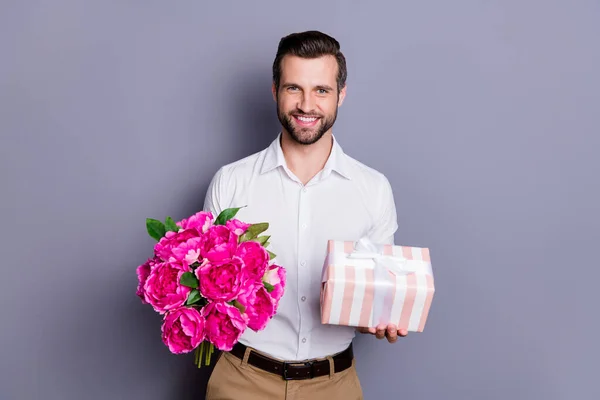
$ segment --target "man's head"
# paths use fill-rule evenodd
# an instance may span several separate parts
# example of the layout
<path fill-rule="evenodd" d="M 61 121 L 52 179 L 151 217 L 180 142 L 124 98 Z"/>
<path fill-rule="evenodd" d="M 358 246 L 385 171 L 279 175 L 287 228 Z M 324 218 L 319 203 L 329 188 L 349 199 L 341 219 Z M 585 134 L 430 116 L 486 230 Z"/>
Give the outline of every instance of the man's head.
<path fill-rule="evenodd" d="M 315 31 L 290 34 L 281 39 L 273 65 L 273 94 L 277 104 L 277 111 L 278 117 L 283 127 L 296 142 L 309 145 L 316 142 L 327 132 L 332 128 L 337 117 L 337 110 L 345 98 L 347 73 L 345 58 L 340 50 L 340 46 L 337 40 L 323 33 Z"/>

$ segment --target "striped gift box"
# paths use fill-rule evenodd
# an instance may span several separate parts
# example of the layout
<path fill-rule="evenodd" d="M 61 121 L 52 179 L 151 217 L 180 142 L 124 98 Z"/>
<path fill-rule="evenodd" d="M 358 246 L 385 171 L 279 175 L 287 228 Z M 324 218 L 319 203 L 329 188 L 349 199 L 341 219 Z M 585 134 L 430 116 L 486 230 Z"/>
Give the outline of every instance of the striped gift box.
<path fill-rule="evenodd" d="M 321 292 L 321 319 L 323 324 L 342 325 L 360 327 L 374 327 L 381 323 L 385 324 L 392 323 L 397 325 L 399 329 L 404 329 L 415 332 L 423 332 L 435 290 L 433 276 L 429 274 L 415 273 L 397 275 L 386 271 L 392 279 L 376 281 L 374 272 L 375 262 L 371 259 L 356 259 L 348 257 L 354 250 L 354 242 L 329 240 L 327 257 L 323 269 L 323 282 Z M 383 254 L 403 257 L 408 260 L 416 260 L 431 264 L 429 249 L 425 248 L 391 245 L 383 245 Z M 375 294 L 377 290 L 384 295 L 379 304 L 375 304 Z M 378 321 L 373 320 L 375 315 L 379 316 Z"/>

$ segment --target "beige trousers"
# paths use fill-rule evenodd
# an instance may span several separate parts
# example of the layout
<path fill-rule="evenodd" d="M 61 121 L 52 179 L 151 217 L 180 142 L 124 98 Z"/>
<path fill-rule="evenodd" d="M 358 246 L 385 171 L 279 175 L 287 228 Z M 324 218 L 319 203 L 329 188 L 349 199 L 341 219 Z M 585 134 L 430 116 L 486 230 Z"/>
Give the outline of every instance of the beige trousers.
<path fill-rule="evenodd" d="M 355 368 L 355 360 L 350 368 L 340 372 L 305 380 L 283 380 L 280 376 L 261 370 L 234 356 L 229 353 L 225 352 L 220 355 L 208 382 L 206 400 L 358 400 L 363 400 L 362 389 Z"/>

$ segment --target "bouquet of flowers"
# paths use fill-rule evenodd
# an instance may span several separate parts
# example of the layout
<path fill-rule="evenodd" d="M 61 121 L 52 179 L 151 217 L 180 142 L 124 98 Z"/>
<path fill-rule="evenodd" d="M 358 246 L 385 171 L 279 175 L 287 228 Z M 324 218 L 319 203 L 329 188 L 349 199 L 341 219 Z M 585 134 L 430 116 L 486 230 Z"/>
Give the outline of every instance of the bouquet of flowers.
<path fill-rule="evenodd" d="M 146 224 L 148 234 L 157 241 L 154 247 L 154 255 L 137 268 L 138 285 L 136 293 L 144 304 L 148 304 L 163 317 L 161 340 L 173 354 L 191 353 L 195 349 L 195 365 L 208 365 L 215 348 L 229 352 L 247 327 L 255 331 L 263 330 L 276 312 L 285 287 L 286 273 L 284 268 L 274 263 L 275 254 L 267 250 L 270 235 L 260 235 L 270 227 L 268 223 L 249 224 L 234 218 L 241 207 L 223 210 L 215 219 L 212 213 L 202 211 L 178 222 L 167 216 L 165 222 L 148 218 Z"/>

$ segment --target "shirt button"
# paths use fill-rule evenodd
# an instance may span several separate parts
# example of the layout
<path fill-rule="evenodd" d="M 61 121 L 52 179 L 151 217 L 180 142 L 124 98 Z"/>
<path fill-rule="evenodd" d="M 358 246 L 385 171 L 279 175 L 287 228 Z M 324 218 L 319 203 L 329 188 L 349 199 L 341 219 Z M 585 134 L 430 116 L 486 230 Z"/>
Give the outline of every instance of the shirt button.
<path fill-rule="evenodd" d="M 305 222 L 303 225 L 302 223 L 302 228 L 305 229 L 306 229 L 307 225 Z"/>
<path fill-rule="evenodd" d="M 302 190 L 303 192 L 307 192 L 307 188 L 305 186 Z"/>
<path fill-rule="evenodd" d="M 303 302 L 306 301 L 306 296 L 302 296 L 301 299 Z"/>
<path fill-rule="evenodd" d="M 306 343 L 306 338 L 303 338 L 302 341 L 302 343 Z"/>
<path fill-rule="evenodd" d="M 300 264 L 301 266 L 305 266 L 306 265 L 306 261 L 302 261 Z"/>

